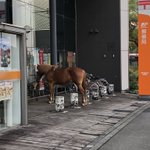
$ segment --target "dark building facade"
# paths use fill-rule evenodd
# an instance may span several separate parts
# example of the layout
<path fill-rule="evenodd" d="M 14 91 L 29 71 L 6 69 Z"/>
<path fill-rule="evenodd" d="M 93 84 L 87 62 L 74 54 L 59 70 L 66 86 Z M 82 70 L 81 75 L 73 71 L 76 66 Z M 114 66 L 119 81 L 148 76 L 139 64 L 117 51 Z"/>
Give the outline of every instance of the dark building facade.
<path fill-rule="evenodd" d="M 115 84 L 115 90 L 117 91 L 121 91 L 121 68 L 120 63 L 121 65 L 120 58 L 121 52 L 120 41 L 121 43 L 120 34 L 120 1 L 118 0 L 112 1 L 114 2 L 110 4 L 110 0 L 101 1 L 97 0 L 91 1 L 81 0 L 83 1 L 77 0 L 76 6 L 77 12 L 77 53 L 78 65 L 87 70 L 88 72 L 100 77 L 105 78 L 111 83 Z"/>
<path fill-rule="evenodd" d="M 3 22 L 12 23 L 12 0 L 2 0 L 4 1 L 0 1 L 0 22 Z"/>
<path fill-rule="evenodd" d="M 56 6 L 57 8 L 57 43 L 58 51 L 62 51 L 66 50 L 71 51 L 75 51 L 75 0 L 57 0 Z M 49 31 L 43 31 L 41 30 L 36 32 L 36 46 L 39 47 L 43 47 L 45 45 L 49 47 L 50 47 L 49 36 L 50 35 Z"/>
<path fill-rule="evenodd" d="M 45 63 L 50 64 L 53 50 L 51 47 L 52 43 L 50 38 L 53 33 L 52 18 L 51 10 L 55 7 L 56 9 L 56 27 L 55 29 L 57 37 L 55 41 L 57 49 L 57 62 L 63 66 L 67 66 L 68 56 L 73 56 L 74 64 L 86 70 L 86 72 L 91 73 L 101 78 L 105 78 L 109 83 L 114 84 L 115 91 L 119 92 L 128 89 L 128 0 L 115 0 L 111 1 L 107 0 L 103 1 L 95 0 L 91 1 L 83 0 L 56 0 L 56 6 L 48 4 L 54 0 L 17 0 L 2 0 L 0 3 L 0 22 L 6 22 L 18 27 L 23 27 L 22 29 L 27 31 L 25 34 L 26 38 L 27 62 L 27 70 L 24 70 L 27 77 L 27 83 L 31 83 L 35 80 L 34 76 L 36 65 L 40 63 L 40 58 L 44 64 Z M 24 109 L 22 114 L 22 109 L 20 106 L 20 112 L 21 120 L 25 120 L 22 124 L 27 124 L 27 109 Z M 3 101 L 0 104 L 0 112 L 5 110 Z M 24 103 L 27 107 L 27 101 L 23 100 Z M 0 41 L 1 42 L 3 38 Z"/>
<path fill-rule="evenodd" d="M 62 65 L 66 66 L 67 62 L 66 61 L 68 51 L 76 53 L 76 65 L 85 69 L 89 73 L 91 73 L 102 78 L 106 78 L 109 82 L 115 84 L 115 90 L 118 91 L 124 90 L 127 86 L 123 87 L 122 83 L 124 79 L 123 75 L 123 71 L 121 65 L 124 65 L 122 61 L 123 54 L 121 50 L 126 50 L 126 59 L 127 57 L 127 48 L 122 48 L 121 30 L 123 30 L 121 23 L 121 14 L 124 10 L 123 5 L 127 4 L 126 0 L 120 1 L 121 0 L 116 0 L 110 3 L 110 1 L 106 0 L 102 2 L 98 0 L 91 1 L 81 0 L 57 0 L 56 3 L 57 27 L 57 43 L 58 59 L 58 63 L 62 58 Z M 35 47 L 40 48 L 44 48 L 47 53 L 51 53 L 50 45 L 50 35 L 51 33 L 49 29 L 43 30 L 35 30 Z M 9 23 L 14 22 L 12 18 L 12 0 L 6 0 L 5 3 L 5 10 L 2 12 L 5 12 L 3 20 Z M 31 6 L 37 7 L 37 1 L 35 1 L 35 5 L 32 4 Z M 42 12 L 44 10 L 36 12 Z M 127 76 L 127 70 L 126 73 Z"/>

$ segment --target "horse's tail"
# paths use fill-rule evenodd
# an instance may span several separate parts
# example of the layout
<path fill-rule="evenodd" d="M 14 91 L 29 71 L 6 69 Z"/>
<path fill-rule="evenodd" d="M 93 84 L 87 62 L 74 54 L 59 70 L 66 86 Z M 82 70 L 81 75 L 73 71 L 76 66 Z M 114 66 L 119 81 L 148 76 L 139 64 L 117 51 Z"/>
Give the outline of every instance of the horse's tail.
<path fill-rule="evenodd" d="M 86 92 L 87 86 L 87 74 L 86 71 L 83 77 L 83 80 L 82 85 L 84 89 L 85 93 Z"/>

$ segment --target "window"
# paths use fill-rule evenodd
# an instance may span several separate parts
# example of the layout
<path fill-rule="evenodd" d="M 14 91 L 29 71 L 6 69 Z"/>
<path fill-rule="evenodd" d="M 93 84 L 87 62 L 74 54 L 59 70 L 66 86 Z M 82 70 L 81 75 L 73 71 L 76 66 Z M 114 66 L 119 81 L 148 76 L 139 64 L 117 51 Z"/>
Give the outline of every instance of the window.
<path fill-rule="evenodd" d="M 6 0 L 0 0 L 0 22 L 6 22 Z"/>

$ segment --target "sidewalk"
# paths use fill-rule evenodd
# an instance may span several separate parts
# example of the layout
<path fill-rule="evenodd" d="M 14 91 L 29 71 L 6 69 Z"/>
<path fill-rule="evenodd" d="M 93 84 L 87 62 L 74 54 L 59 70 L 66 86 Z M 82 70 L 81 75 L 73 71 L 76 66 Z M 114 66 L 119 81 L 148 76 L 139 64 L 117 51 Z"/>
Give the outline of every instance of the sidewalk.
<path fill-rule="evenodd" d="M 150 150 L 150 141 L 149 143 L 150 135 L 150 106 L 149 108 L 145 110 L 138 116 L 127 125 L 119 132 L 115 135 L 108 141 L 99 149 L 97 150 Z"/>
<path fill-rule="evenodd" d="M 69 105 L 69 99 L 67 94 L 66 97 L 66 106 L 64 112 L 54 112 L 54 104 L 52 105 L 47 104 L 47 99 L 42 99 L 38 101 L 33 101 L 29 102 L 29 125 L 25 126 L 18 127 L 12 130 L 0 134 L 0 150 L 52 150 L 80 150 L 97 149 L 104 143 L 125 126 L 138 115 L 147 108 L 149 107 L 150 103 L 149 101 L 145 101 L 139 100 L 133 96 L 121 94 L 117 94 L 116 96 L 111 96 L 103 98 L 99 101 L 94 99 L 91 104 L 86 107 L 76 108 L 71 108 Z"/>

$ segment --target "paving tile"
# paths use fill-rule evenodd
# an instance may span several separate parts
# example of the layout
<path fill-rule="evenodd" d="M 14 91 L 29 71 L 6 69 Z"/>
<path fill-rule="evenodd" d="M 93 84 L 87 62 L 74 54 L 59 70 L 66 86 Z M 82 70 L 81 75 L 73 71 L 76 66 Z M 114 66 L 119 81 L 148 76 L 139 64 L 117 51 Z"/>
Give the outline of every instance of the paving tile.
<path fill-rule="evenodd" d="M 61 144 L 63 145 L 59 145 L 58 148 L 60 148 L 68 150 L 81 150 L 83 148 L 79 147 L 72 145 Z"/>
<path fill-rule="evenodd" d="M 120 121 L 120 119 L 116 118 L 109 118 L 105 120 L 104 121 L 104 122 L 114 124 Z"/>
<path fill-rule="evenodd" d="M 127 97 L 117 96 L 113 97 L 109 97 L 108 99 L 103 99 L 100 101 L 92 101 L 92 104 L 86 107 L 82 107 L 78 109 L 74 109 L 70 107 L 66 107 L 64 112 L 60 112 L 56 113 L 54 110 L 54 105 L 48 105 L 46 100 L 42 101 L 36 101 L 29 104 L 29 113 L 28 111 L 29 119 L 29 125 L 20 127 L 6 133 L 0 135 L 0 150 L 74 150 L 79 150 L 83 148 L 94 140 L 100 135 L 106 134 L 104 133 L 111 128 L 117 123 L 134 111 L 146 103 L 145 101 L 138 101 L 134 99 L 131 99 Z"/>

